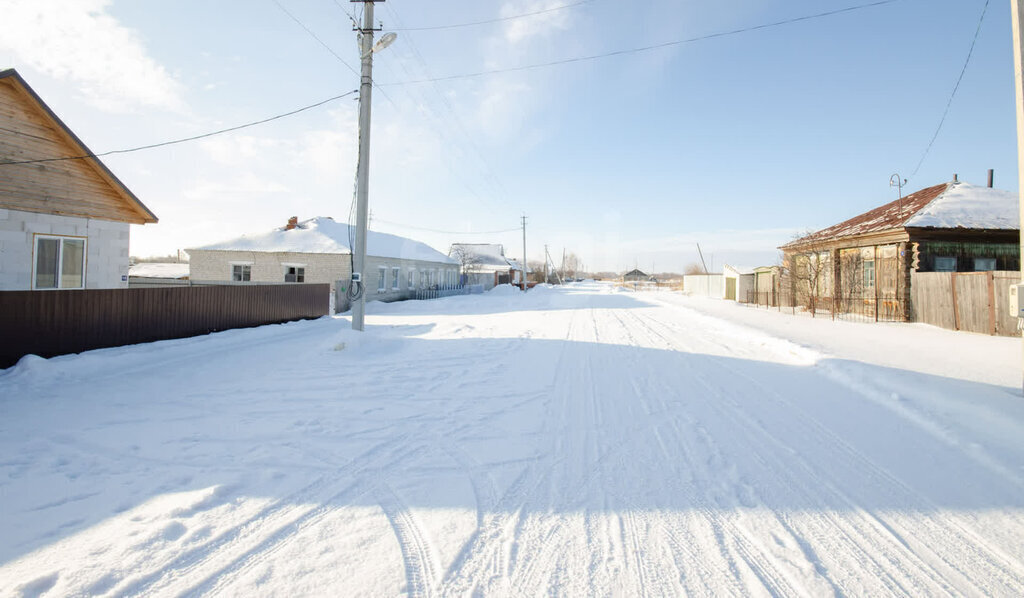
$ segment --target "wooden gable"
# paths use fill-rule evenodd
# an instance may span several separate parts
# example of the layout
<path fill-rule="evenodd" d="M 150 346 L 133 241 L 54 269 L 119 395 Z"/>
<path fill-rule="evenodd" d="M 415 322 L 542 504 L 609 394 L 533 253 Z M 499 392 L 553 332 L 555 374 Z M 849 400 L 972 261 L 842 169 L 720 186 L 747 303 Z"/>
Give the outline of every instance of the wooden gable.
<path fill-rule="evenodd" d="M 157 222 L 157 218 L 97 157 L 59 160 L 93 154 L 50 109 L 13 69 L 0 72 L 0 208 L 140 224 Z"/>

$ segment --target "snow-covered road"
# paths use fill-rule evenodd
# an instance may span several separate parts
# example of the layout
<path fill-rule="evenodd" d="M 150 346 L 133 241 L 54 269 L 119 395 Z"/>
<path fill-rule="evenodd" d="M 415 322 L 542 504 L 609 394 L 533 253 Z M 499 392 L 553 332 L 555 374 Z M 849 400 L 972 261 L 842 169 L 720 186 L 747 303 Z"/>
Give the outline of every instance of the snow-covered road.
<path fill-rule="evenodd" d="M 817 321 L 666 293 L 630 293 L 593 285 L 372 306 L 367 334 L 351 333 L 347 318 L 324 319 L 42 360 L 29 358 L 0 377 L 0 595 L 545 595 L 1024 596 L 1024 402 L 1019 393 L 1020 340 L 960 334 L 915 325 L 871 325 Z"/>

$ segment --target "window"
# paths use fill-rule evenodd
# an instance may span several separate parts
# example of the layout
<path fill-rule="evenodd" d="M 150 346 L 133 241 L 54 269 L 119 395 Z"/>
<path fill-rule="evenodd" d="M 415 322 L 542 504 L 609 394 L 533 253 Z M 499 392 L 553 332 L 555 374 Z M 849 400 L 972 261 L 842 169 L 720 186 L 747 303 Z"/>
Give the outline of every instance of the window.
<path fill-rule="evenodd" d="M 241 282 L 247 282 L 251 280 L 251 264 L 232 264 L 232 281 Z"/>
<path fill-rule="evenodd" d="M 392 290 L 399 290 L 400 282 L 400 267 L 392 267 Z"/>
<path fill-rule="evenodd" d="M 285 271 L 285 282 L 302 283 L 304 282 L 304 267 L 298 266 L 286 266 Z"/>
<path fill-rule="evenodd" d="M 386 283 L 387 271 L 386 267 L 382 266 L 378 268 L 378 282 L 377 293 L 384 293 L 386 290 Z"/>
<path fill-rule="evenodd" d="M 935 266 L 934 270 L 937 272 L 953 272 L 957 271 L 957 257 L 935 257 Z"/>
<path fill-rule="evenodd" d="M 426 277 L 426 270 L 422 269 L 419 272 L 419 284 L 421 288 L 425 287 L 427 282 Z"/>
<path fill-rule="evenodd" d="M 864 284 L 865 288 L 873 288 L 875 285 L 875 261 L 870 260 L 863 262 L 864 276 Z"/>
<path fill-rule="evenodd" d="M 33 284 L 33 289 L 84 289 L 86 245 L 86 238 L 35 235 L 35 254 Z"/>
<path fill-rule="evenodd" d="M 415 273 L 416 273 L 415 269 L 409 269 L 408 274 L 408 288 L 411 290 L 415 289 Z"/>
<path fill-rule="evenodd" d="M 974 271 L 994 271 L 996 268 L 996 258 L 974 258 Z"/>

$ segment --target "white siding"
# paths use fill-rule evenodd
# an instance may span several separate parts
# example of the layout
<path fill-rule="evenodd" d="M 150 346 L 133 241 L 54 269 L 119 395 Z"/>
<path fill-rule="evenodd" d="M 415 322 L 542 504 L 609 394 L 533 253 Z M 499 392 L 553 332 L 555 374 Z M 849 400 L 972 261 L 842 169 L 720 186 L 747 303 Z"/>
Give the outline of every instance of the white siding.
<path fill-rule="evenodd" d="M 127 288 L 130 224 L 93 219 L 26 212 L 10 209 L 0 209 L 0 290 L 31 290 L 31 276 L 35 234 L 76 236 L 87 238 L 85 285 L 87 289 Z"/>

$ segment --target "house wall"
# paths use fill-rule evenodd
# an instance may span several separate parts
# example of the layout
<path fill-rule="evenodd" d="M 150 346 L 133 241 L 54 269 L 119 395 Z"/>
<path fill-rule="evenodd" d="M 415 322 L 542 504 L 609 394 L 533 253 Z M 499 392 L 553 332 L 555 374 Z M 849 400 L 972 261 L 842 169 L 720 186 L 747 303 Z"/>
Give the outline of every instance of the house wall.
<path fill-rule="evenodd" d="M 283 283 L 287 265 L 299 265 L 305 268 L 305 283 L 329 283 L 333 289 L 338 281 L 337 293 L 342 293 L 347 289 L 351 274 L 351 259 L 349 254 L 317 254 L 307 253 L 204 250 L 190 250 L 190 276 L 194 283 L 217 281 L 231 282 L 233 263 L 251 263 L 251 282 L 262 283 Z M 458 264 L 368 256 L 362 276 L 367 301 L 392 301 L 408 299 L 415 295 L 415 290 L 435 286 L 457 285 Z M 386 278 L 384 292 L 379 292 L 380 267 L 384 267 Z M 348 310 L 348 303 L 343 296 L 336 303 L 337 312 Z M 399 267 L 399 288 L 394 288 L 393 267 Z M 415 271 L 413 289 L 409 284 L 410 269 Z"/>
<path fill-rule="evenodd" d="M 720 298 L 724 297 L 724 276 L 721 274 L 699 274 L 697 275 L 685 275 L 683 285 L 684 292 L 690 295 Z"/>
<path fill-rule="evenodd" d="M 85 287 L 91 289 L 126 288 L 129 263 L 129 245 L 130 225 L 125 223 L 78 217 L 62 216 L 0 208 L 0 290 L 30 290 L 35 240 L 34 235 L 39 234 L 83 237 L 87 239 L 86 250 Z"/>

